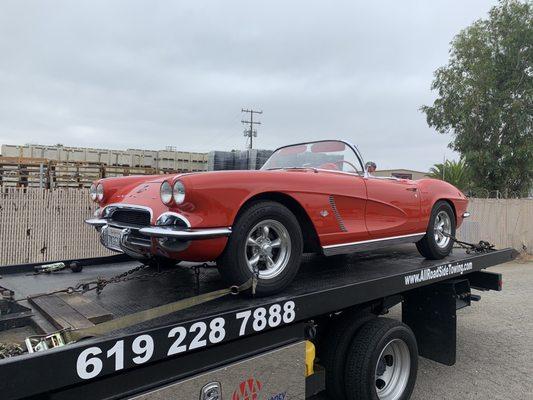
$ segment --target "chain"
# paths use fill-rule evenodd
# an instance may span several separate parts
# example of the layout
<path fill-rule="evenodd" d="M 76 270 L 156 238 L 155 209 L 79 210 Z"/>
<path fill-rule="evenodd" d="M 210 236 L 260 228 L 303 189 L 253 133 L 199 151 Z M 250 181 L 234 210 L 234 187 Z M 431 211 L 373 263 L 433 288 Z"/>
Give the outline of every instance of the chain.
<path fill-rule="evenodd" d="M 0 360 L 20 355 L 21 355 L 26 351 L 20 345 L 12 343 L 0 343 Z"/>
<path fill-rule="evenodd" d="M 95 280 L 81 283 L 75 286 L 71 286 L 66 288 L 57 290 L 50 292 L 39 294 L 15 300 L 16 302 L 62 293 L 72 294 L 77 293 L 83 294 L 94 290 L 99 295 L 107 285 L 111 284 L 136 280 L 142 280 L 150 278 L 156 278 L 162 276 L 174 274 L 182 270 L 182 268 L 175 268 L 164 271 L 159 271 L 152 273 L 133 275 L 137 272 L 141 271 L 149 267 L 149 264 L 143 264 L 141 265 L 119 274 L 109 278 L 99 277 Z M 208 267 L 205 263 L 200 266 L 203 267 Z M 198 266 L 194 266 L 193 268 L 198 268 Z"/>
<path fill-rule="evenodd" d="M 477 253 L 485 253 L 495 251 L 495 245 L 490 243 L 487 241 L 481 241 L 476 244 L 466 242 L 458 240 L 457 238 L 450 234 L 443 232 L 444 235 L 448 237 L 461 248 L 466 249 L 466 254 Z"/>

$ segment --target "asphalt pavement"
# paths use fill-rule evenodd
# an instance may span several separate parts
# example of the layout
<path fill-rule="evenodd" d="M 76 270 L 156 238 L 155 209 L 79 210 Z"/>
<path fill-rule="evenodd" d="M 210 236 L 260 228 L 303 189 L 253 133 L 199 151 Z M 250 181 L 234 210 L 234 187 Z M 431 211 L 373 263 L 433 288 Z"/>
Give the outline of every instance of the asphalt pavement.
<path fill-rule="evenodd" d="M 494 399 L 533 400 L 533 262 L 513 262 L 489 269 L 491 271 L 503 273 L 503 292 L 482 292 L 480 301 L 467 308 L 458 311 L 457 352 L 457 363 L 450 367 L 420 357 L 417 382 L 411 400 L 425 400 L 432 399 L 447 400 Z M 400 319 L 400 309 L 397 307 L 390 312 L 389 317 Z M 326 396 L 318 396 L 316 400 L 326 400 Z"/>

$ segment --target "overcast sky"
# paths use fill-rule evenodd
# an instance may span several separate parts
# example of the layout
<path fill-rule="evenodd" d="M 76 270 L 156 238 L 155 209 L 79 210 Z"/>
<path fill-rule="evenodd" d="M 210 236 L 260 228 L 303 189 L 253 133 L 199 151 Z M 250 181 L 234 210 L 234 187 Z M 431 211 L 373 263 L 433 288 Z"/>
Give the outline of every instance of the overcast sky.
<path fill-rule="evenodd" d="M 15 144 L 33 143 L 125 149 L 134 148 L 160 149 L 168 145 L 191 151 L 244 148 L 241 107 L 263 109 L 256 147 L 273 148 L 287 143 L 325 138 L 346 138 L 356 143 L 367 160 L 375 160 L 380 168 L 407 168 L 425 170 L 453 153 L 446 146 L 451 137 L 438 134 L 428 127 L 419 106 L 431 103 L 434 95 L 430 90 L 434 70 L 447 62 L 449 43 L 455 34 L 475 20 L 485 16 L 495 1 L 480 0 L 418 1 L 187 1 L 44 1 L 2 0 L 0 4 L 0 143 Z"/>

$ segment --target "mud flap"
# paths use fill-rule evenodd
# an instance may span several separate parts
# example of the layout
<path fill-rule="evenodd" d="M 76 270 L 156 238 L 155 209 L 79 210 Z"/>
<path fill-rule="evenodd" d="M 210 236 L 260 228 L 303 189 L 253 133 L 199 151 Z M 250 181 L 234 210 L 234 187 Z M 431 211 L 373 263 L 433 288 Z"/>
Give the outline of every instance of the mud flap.
<path fill-rule="evenodd" d="M 470 305 L 471 299 L 469 280 L 463 279 L 447 281 L 412 291 L 406 295 L 402 307 L 402 319 L 413 331 L 416 337 L 420 356 L 447 365 L 454 365 L 456 361 L 456 331 L 457 323 L 456 310 Z"/>

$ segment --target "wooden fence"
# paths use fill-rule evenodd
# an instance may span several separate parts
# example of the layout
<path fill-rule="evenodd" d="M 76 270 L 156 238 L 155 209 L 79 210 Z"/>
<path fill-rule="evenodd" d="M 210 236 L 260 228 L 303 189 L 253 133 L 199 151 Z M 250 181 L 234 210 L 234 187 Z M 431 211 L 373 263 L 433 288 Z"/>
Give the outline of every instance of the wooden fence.
<path fill-rule="evenodd" d="M 26 189 L 4 188 L 0 194 L 0 265 L 7 265 L 53 261 L 57 260 L 99 257 L 113 254 L 99 243 L 97 232 L 82 221 L 92 216 L 95 208 L 95 203 L 91 202 L 87 190 L 71 189 L 48 190 L 44 189 Z"/>
<path fill-rule="evenodd" d="M 97 232 L 91 227 L 82 222 L 93 215 L 95 204 L 91 202 L 86 189 L 59 189 L 53 190 L 29 188 L 25 189 L 5 188 L 0 192 L 0 266 L 7 265 L 53 261 L 65 259 L 75 259 L 100 257 L 113 254 L 99 243 Z M 471 199 L 469 209 L 472 215 L 463 225 L 458 234 L 459 238 L 468 241 L 476 242 L 482 239 L 495 243 L 498 248 L 513 247 L 523 252 L 533 253 L 533 200 Z"/>

